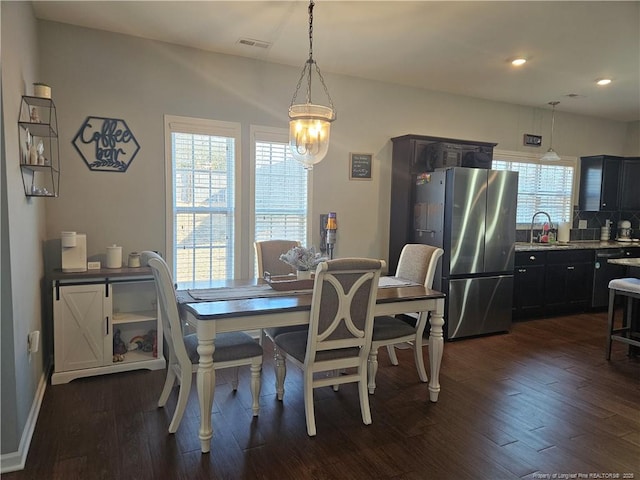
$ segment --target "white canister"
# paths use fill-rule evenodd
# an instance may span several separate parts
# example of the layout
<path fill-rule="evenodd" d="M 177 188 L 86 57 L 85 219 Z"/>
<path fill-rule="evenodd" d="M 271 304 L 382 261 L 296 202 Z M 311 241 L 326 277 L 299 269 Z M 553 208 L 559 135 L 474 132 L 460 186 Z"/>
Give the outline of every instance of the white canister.
<path fill-rule="evenodd" d="M 34 96 L 37 97 L 50 99 L 51 97 L 51 87 L 43 83 L 35 83 L 33 84 L 34 88 Z"/>
<path fill-rule="evenodd" d="M 128 267 L 131 268 L 137 268 L 141 266 L 141 257 L 139 253 L 137 252 L 132 252 L 129 254 L 128 261 Z"/>
<path fill-rule="evenodd" d="M 107 247 L 107 255 L 106 268 L 122 268 L 122 247 L 114 245 Z"/>

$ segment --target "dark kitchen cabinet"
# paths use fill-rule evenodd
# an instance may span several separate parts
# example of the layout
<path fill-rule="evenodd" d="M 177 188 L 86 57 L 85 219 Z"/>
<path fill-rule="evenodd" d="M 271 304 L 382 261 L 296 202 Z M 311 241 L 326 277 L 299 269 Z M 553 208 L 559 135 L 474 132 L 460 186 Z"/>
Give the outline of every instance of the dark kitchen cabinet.
<path fill-rule="evenodd" d="M 619 191 L 621 174 L 623 171 L 623 158 L 614 156 L 602 155 L 595 156 L 581 157 L 580 174 L 579 209 L 586 211 L 615 211 L 619 210 Z"/>
<path fill-rule="evenodd" d="M 405 244 L 414 242 L 413 225 L 415 194 L 415 182 L 416 174 L 431 171 L 438 162 L 433 159 L 435 148 L 429 148 L 436 145 L 451 147 L 442 149 L 438 152 L 443 155 L 448 155 L 448 161 L 457 154 L 461 165 L 463 154 L 472 151 L 481 151 L 485 158 L 491 159 L 496 143 L 479 142 L 418 135 L 406 135 L 392 138 L 393 149 L 392 158 L 389 253 L 389 273 L 393 274 L 396 270 L 401 250 Z M 446 166 L 451 163 L 445 162 Z"/>
<path fill-rule="evenodd" d="M 545 258 L 546 252 L 535 252 L 520 252 L 515 254 L 514 283 L 513 310 L 513 318 L 516 319 L 539 316 L 543 314 L 544 306 L 545 266 Z"/>
<path fill-rule="evenodd" d="M 593 267 L 594 263 L 593 256 L 593 250 L 547 251 L 546 264 L 544 298 L 546 314 L 555 314 L 586 309 L 590 304 L 592 289 Z"/>
<path fill-rule="evenodd" d="M 630 157 L 622 160 L 622 171 L 620 183 L 620 210 L 625 211 L 633 211 L 640 210 L 640 191 L 639 187 L 640 181 L 640 157 Z"/>

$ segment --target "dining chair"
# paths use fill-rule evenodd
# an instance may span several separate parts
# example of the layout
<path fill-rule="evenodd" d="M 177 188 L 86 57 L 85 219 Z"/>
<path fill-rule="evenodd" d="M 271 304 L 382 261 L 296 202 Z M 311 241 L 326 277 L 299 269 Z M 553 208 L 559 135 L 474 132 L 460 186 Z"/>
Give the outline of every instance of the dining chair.
<path fill-rule="evenodd" d="M 367 425 L 372 423 L 367 390 L 367 362 L 371 341 L 373 318 L 380 272 L 385 265 L 385 261 L 361 258 L 344 258 L 319 263 L 316 270 L 308 331 L 287 332 L 276 336 L 274 341 L 277 346 L 276 369 L 277 398 L 282 401 L 284 394 L 284 384 L 286 373 L 286 361 L 290 362 L 302 369 L 304 381 L 304 401 L 308 436 L 316 436 L 313 396 L 313 389 L 332 385 L 336 391 L 340 384 L 357 382 L 363 423 Z"/>
<path fill-rule="evenodd" d="M 286 275 L 291 273 L 295 273 L 295 269 L 288 264 L 280 260 L 280 255 L 286 253 L 292 248 L 300 246 L 300 242 L 293 240 L 269 240 L 265 241 L 258 241 L 254 242 L 258 265 L 257 278 L 264 278 L 265 271 L 273 275 Z M 305 330 L 306 325 L 298 325 L 294 326 L 275 327 L 264 329 L 262 333 L 268 337 L 273 341 L 276 335 L 287 332 Z"/>
<path fill-rule="evenodd" d="M 197 349 L 198 342 L 196 333 L 184 336 L 180 319 L 174 284 L 167 264 L 157 253 L 146 251 L 141 254 L 142 264 L 151 268 L 154 277 L 168 352 L 167 376 L 158 403 L 158 407 L 164 407 L 175 383 L 179 382 L 178 400 L 173 417 L 169 426 L 169 432 L 173 434 L 177 431 L 186 407 L 192 382 L 192 374 L 197 371 L 199 356 Z M 243 332 L 217 334 L 215 342 L 215 349 L 213 357 L 213 369 L 220 369 L 234 367 L 235 371 L 231 381 L 233 390 L 238 390 L 238 366 L 250 365 L 253 417 L 259 414 L 259 399 L 263 353 L 262 348 L 251 336 Z"/>
<path fill-rule="evenodd" d="M 286 263 L 280 260 L 280 255 L 286 253 L 291 249 L 300 245 L 300 241 L 290 240 L 269 240 L 265 241 L 258 241 L 254 242 L 257 259 L 258 268 L 257 275 L 258 278 L 264 278 L 264 273 L 268 272 L 272 275 L 286 275 L 295 272 L 294 268 Z"/>
<path fill-rule="evenodd" d="M 369 355 L 368 378 L 368 387 L 370 395 L 375 392 L 376 385 L 375 380 L 378 367 L 378 349 L 386 345 L 390 360 L 393 365 L 398 365 L 395 349 L 395 345 L 402 344 L 413 345 L 415 362 L 419 377 L 422 382 L 428 382 L 428 377 L 425 369 L 422 348 L 422 340 L 428 317 L 428 313 L 424 312 L 419 314 L 415 313 L 404 314 L 405 317 L 411 317 L 406 320 L 396 316 L 385 316 L 375 317 L 372 338 L 372 345 Z M 431 289 L 438 261 L 445 251 L 441 248 L 422 244 L 406 244 L 402 249 L 395 276 L 422 285 Z M 415 321 L 415 325 L 411 324 Z"/>

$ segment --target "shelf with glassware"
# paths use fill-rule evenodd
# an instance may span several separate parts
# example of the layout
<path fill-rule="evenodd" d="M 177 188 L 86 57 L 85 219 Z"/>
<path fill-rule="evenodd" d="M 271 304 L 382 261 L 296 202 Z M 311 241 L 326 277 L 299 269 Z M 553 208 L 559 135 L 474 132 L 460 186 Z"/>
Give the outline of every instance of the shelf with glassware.
<path fill-rule="evenodd" d="M 24 190 L 27 197 L 57 197 L 59 193 L 60 167 L 57 117 L 55 104 L 52 99 L 32 96 L 22 96 L 19 118 L 20 164 Z"/>

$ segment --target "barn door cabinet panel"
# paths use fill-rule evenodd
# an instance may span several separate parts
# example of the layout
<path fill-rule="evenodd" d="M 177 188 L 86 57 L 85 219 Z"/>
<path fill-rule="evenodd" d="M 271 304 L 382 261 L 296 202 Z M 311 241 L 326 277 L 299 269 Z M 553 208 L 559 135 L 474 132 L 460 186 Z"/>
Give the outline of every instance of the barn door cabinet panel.
<path fill-rule="evenodd" d="M 123 268 L 71 274 L 57 273 L 52 281 L 54 329 L 54 372 L 52 376 L 52 385 L 66 383 L 77 378 L 140 369 L 161 369 L 165 367 L 162 345 L 162 324 L 159 315 L 154 281 L 149 269 L 131 269 Z"/>

